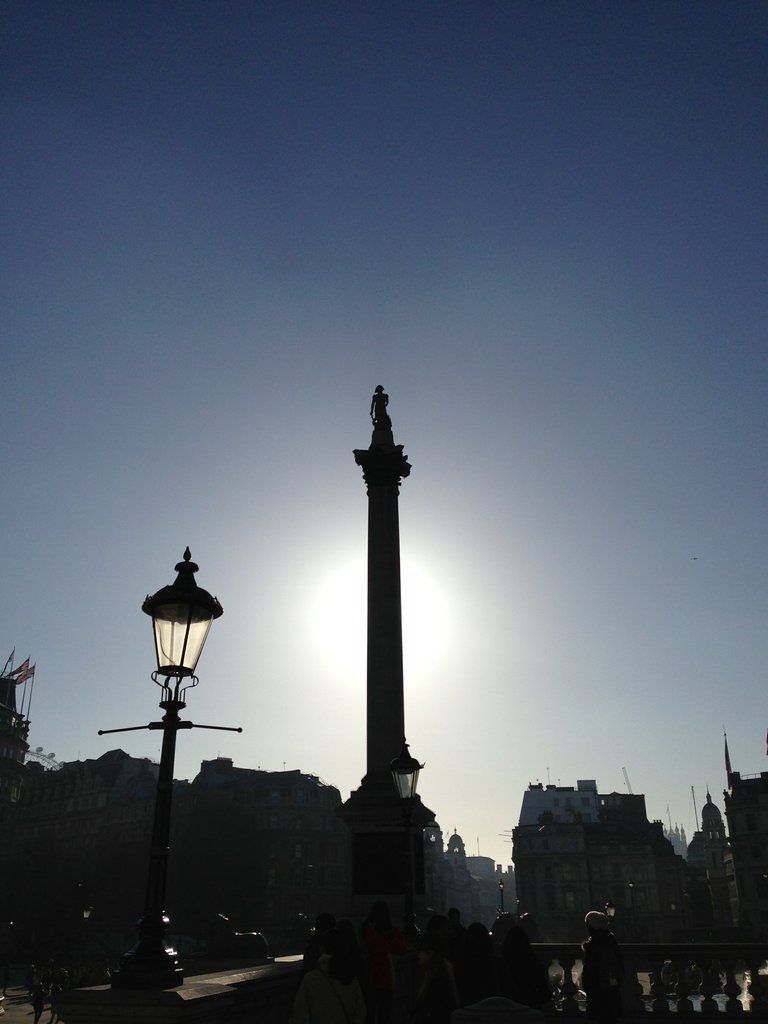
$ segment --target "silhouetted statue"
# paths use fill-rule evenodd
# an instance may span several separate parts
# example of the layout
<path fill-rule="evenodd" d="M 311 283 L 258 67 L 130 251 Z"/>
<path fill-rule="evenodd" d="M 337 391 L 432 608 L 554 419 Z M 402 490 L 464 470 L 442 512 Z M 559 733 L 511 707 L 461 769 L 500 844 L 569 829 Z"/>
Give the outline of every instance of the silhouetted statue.
<path fill-rule="evenodd" d="M 378 429 L 390 430 L 392 426 L 390 418 L 387 412 L 388 396 L 384 391 L 383 386 L 379 385 L 375 388 L 371 403 L 370 414 L 374 427 Z"/>

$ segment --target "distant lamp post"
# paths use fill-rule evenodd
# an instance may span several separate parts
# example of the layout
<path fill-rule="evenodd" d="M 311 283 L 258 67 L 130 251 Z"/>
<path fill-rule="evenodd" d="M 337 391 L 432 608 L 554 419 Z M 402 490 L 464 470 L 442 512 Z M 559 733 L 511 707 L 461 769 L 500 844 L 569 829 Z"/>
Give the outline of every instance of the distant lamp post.
<path fill-rule="evenodd" d="M 163 735 L 155 803 L 144 914 L 139 922 L 139 940 L 124 956 L 120 968 L 113 976 L 112 987 L 139 989 L 176 987 L 183 983 L 183 970 L 178 961 L 176 951 L 167 945 L 165 938 L 169 921 L 165 909 L 165 903 L 176 735 L 179 729 L 206 728 L 242 732 L 241 728 L 200 725 L 180 720 L 179 711 L 185 707 L 186 690 L 197 685 L 198 680 L 194 673 L 212 622 L 224 613 L 218 599 L 196 585 L 194 575 L 198 570 L 187 547 L 182 560 L 176 566 L 177 577 L 174 583 L 147 597 L 141 609 L 152 617 L 157 667 L 151 678 L 161 689 L 160 707 L 166 711 L 162 721 L 140 726 L 98 731 L 99 735 L 140 729 L 161 730 Z"/>
<path fill-rule="evenodd" d="M 498 883 L 499 893 L 499 912 L 503 915 L 505 911 L 504 898 L 504 882 L 503 878 L 500 878 Z"/>
<path fill-rule="evenodd" d="M 400 754 L 390 762 L 390 769 L 403 812 L 405 827 L 406 855 L 406 882 L 404 892 L 404 924 L 406 929 L 412 929 L 415 923 L 414 904 L 414 870 L 413 847 L 411 832 L 412 813 L 415 800 L 419 774 L 424 765 L 410 755 L 409 746 L 404 740 Z"/>
<path fill-rule="evenodd" d="M 631 936 L 634 941 L 635 938 L 636 927 L 635 920 L 634 882 L 631 878 L 630 878 L 627 883 L 629 892 L 630 916 L 630 920 Z"/>

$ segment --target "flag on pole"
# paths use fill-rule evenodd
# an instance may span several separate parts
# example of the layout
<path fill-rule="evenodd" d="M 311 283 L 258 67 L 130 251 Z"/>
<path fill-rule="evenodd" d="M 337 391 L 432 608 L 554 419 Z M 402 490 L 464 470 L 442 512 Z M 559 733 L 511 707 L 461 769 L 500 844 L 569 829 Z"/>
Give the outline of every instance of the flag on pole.
<path fill-rule="evenodd" d="M 11 653 L 6 662 L 2 673 L 2 677 L 6 677 L 6 675 L 12 667 L 13 661 L 15 654 L 15 646 Z"/>
<path fill-rule="evenodd" d="M 17 675 L 14 673 L 16 686 L 29 679 L 34 677 L 36 665 L 28 666 L 29 659 L 27 659 L 27 666 L 22 673 Z"/>
<path fill-rule="evenodd" d="M 727 777 L 728 785 L 730 786 L 732 771 L 728 747 L 727 740 L 727 735 L 724 731 L 725 755 L 725 765 Z"/>
<path fill-rule="evenodd" d="M 9 673 L 10 677 L 15 677 L 27 671 L 29 667 L 30 658 L 28 657 L 23 663 L 14 670 Z"/>

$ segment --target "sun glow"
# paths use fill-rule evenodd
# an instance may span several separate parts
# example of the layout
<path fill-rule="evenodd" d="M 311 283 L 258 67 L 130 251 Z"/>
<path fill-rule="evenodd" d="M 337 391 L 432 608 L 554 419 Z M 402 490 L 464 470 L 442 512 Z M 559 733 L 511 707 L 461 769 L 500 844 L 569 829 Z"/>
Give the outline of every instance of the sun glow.
<path fill-rule="evenodd" d="M 314 649 L 325 671 L 346 685 L 359 685 L 366 675 L 367 591 L 365 558 L 360 557 L 342 560 L 320 580 L 309 609 L 310 633 Z M 452 632 L 450 605 L 444 589 L 425 565 L 404 559 L 401 569 L 404 677 L 408 685 L 418 686 L 429 678 L 446 656 Z"/>

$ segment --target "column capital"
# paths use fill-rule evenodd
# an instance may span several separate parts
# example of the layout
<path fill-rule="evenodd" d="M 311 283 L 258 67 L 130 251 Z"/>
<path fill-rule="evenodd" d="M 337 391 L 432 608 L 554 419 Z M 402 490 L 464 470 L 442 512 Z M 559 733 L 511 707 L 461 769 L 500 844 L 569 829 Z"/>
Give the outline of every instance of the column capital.
<path fill-rule="evenodd" d="M 403 451 L 403 445 L 373 445 L 368 449 L 356 449 L 353 453 L 357 464 L 362 468 L 365 481 L 368 486 L 399 486 L 401 479 L 407 477 L 410 473 L 411 467 Z"/>

